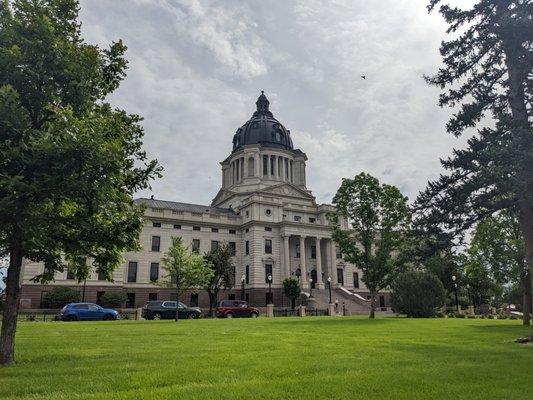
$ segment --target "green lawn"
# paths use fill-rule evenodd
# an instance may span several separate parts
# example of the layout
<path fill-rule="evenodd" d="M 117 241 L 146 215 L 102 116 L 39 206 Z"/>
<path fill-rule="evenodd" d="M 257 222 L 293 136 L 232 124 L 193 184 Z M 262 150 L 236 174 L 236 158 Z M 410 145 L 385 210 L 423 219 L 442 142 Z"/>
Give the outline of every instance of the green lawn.
<path fill-rule="evenodd" d="M 515 337 L 528 334 L 530 330 L 521 326 L 519 321 L 501 320 L 380 318 L 373 321 L 360 317 L 332 318 L 323 317 L 234 320 L 141 321 L 59 323 L 53 322 L 20 323 L 17 336 L 17 365 L 0 369 L 0 399 L 311 399 L 469 399 L 533 399 L 533 346 L 513 343 Z"/>

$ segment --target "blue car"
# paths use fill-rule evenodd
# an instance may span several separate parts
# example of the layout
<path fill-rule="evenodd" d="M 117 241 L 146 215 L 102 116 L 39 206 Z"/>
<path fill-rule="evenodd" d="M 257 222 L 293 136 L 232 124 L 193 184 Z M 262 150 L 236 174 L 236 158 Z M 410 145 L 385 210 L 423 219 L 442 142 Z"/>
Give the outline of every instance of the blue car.
<path fill-rule="evenodd" d="M 63 307 L 60 312 L 59 316 L 62 321 L 95 320 L 115 320 L 120 318 L 117 310 L 104 308 L 94 303 L 70 303 Z"/>

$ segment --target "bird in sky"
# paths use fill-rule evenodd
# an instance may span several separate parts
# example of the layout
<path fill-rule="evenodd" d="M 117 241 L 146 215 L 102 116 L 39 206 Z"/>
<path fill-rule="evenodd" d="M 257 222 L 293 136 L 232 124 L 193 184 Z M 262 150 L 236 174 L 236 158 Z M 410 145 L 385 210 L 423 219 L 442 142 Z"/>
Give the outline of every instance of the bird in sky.
<path fill-rule="evenodd" d="M 361 78 L 366 80 L 366 75 L 362 75 Z"/>

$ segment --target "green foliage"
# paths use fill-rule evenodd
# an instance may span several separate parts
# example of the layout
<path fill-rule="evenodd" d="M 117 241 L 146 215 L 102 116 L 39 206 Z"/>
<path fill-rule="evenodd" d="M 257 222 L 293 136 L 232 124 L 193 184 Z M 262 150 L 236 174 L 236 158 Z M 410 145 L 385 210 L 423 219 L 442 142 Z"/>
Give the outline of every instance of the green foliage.
<path fill-rule="evenodd" d="M 213 274 L 207 283 L 205 287 L 210 299 L 210 310 L 216 305 L 219 290 L 226 290 L 233 287 L 235 279 L 235 267 L 233 263 L 234 254 L 233 249 L 228 243 L 223 242 L 215 249 L 207 253 L 204 257 L 208 267 L 212 270 Z"/>
<path fill-rule="evenodd" d="M 115 307 L 119 308 L 123 306 L 123 305 L 127 300 L 127 296 L 126 294 L 122 292 L 112 291 L 107 291 L 101 296 L 100 300 L 103 306 L 108 307 Z"/>
<path fill-rule="evenodd" d="M 162 259 L 162 268 L 166 271 L 168 275 L 165 281 L 160 282 L 163 286 L 175 288 L 178 297 L 188 289 L 200 287 L 205 287 L 214 276 L 214 270 L 202 256 L 189 250 L 183 243 L 181 237 L 172 237 L 172 244 Z"/>
<path fill-rule="evenodd" d="M 302 288 L 298 279 L 291 277 L 289 277 L 284 279 L 282 283 L 283 287 L 283 292 L 285 296 L 291 300 L 292 308 L 294 308 L 295 302 L 300 296 L 302 292 Z"/>
<path fill-rule="evenodd" d="M 391 300 L 395 311 L 411 317 L 431 317 L 436 315 L 436 312 L 444 306 L 445 296 L 445 290 L 443 284 L 435 274 L 424 271 L 408 271 L 398 275 L 391 286 Z"/>
<path fill-rule="evenodd" d="M 359 267 L 363 272 L 362 280 L 370 291 L 372 298 L 372 318 L 375 305 L 375 294 L 389 284 L 395 270 L 403 264 L 404 260 L 401 254 L 402 249 L 405 244 L 406 235 L 409 230 L 411 214 L 407 205 L 407 200 L 396 187 L 385 184 L 380 184 L 377 179 L 364 172 L 351 179 L 344 179 L 333 200 L 336 210 L 328 215 L 333 229 L 332 237 L 339 247 L 345 260 Z"/>
<path fill-rule="evenodd" d="M 54 288 L 44 295 L 42 301 L 42 307 L 47 308 L 60 308 L 69 303 L 74 303 L 80 301 L 80 292 L 67 287 L 59 286 Z"/>

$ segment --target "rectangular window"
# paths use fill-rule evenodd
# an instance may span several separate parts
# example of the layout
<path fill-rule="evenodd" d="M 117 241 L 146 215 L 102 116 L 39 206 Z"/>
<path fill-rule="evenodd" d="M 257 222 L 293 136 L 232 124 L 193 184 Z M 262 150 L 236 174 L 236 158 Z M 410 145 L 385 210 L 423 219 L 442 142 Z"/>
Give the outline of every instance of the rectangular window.
<path fill-rule="evenodd" d="M 101 297 L 102 299 L 102 296 L 106 293 L 103 291 L 97 291 L 96 302 L 96 304 L 101 305 L 102 305 Z"/>
<path fill-rule="evenodd" d="M 229 242 L 229 244 L 230 250 L 232 255 L 235 256 L 236 254 L 236 242 Z"/>
<path fill-rule="evenodd" d="M 220 232 L 219 231 L 219 229 L 217 228 L 211 228 L 211 232 L 216 233 Z"/>
<path fill-rule="evenodd" d="M 192 251 L 196 253 L 199 253 L 200 249 L 200 240 L 198 239 L 193 239 L 192 242 Z"/>
<path fill-rule="evenodd" d="M 161 223 L 159 222 L 153 222 L 153 227 L 161 228 L 159 227 L 161 227 Z"/>
<path fill-rule="evenodd" d="M 229 234 L 236 234 L 236 230 L 232 229 L 229 229 Z"/>
<path fill-rule="evenodd" d="M 75 275 L 73 271 L 69 269 L 67 269 L 67 274 L 66 279 L 69 280 L 73 280 L 75 279 Z"/>
<path fill-rule="evenodd" d="M 313 245 L 311 247 L 311 259 L 316 259 L 316 247 L 317 246 Z"/>
<path fill-rule="evenodd" d="M 309 223 L 315 223 L 316 222 L 316 218 L 310 217 L 309 219 Z"/>
<path fill-rule="evenodd" d="M 199 231 L 202 229 L 198 226 L 193 226 L 193 231 Z"/>
<path fill-rule="evenodd" d="M 249 241 L 246 241 L 245 244 L 245 254 L 248 255 L 249 255 Z"/>
<path fill-rule="evenodd" d="M 337 271 L 337 282 L 342 286 L 344 286 L 344 272 L 342 268 L 338 268 Z"/>
<path fill-rule="evenodd" d="M 264 155 L 263 158 L 263 176 L 267 176 L 268 174 L 268 156 Z"/>
<path fill-rule="evenodd" d="M 288 181 L 289 175 L 288 159 L 284 157 L 285 170 L 285 177 Z"/>
<path fill-rule="evenodd" d="M 353 275 L 353 282 L 354 288 L 359 288 L 359 277 L 358 272 L 354 272 Z"/>
<path fill-rule="evenodd" d="M 246 265 L 245 270 L 245 283 L 248 284 L 249 284 L 250 280 L 250 276 L 249 265 Z"/>
<path fill-rule="evenodd" d="M 275 164 L 275 157 L 273 156 L 271 156 L 270 163 L 270 172 L 271 176 L 274 176 Z"/>
<path fill-rule="evenodd" d="M 191 293 L 190 296 L 190 307 L 198 307 L 198 293 Z"/>
<path fill-rule="evenodd" d="M 300 222 L 301 220 L 301 216 L 296 215 L 293 217 L 295 222 Z"/>
<path fill-rule="evenodd" d="M 245 293 L 245 299 L 246 303 L 250 304 L 249 303 L 249 293 Z"/>
<path fill-rule="evenodd" d="M 219 245 L 219 241 L 213 240 L 211 242 L 211 251 L 214 251 L 218 249 Z"/>
<path fill-rule="evenodd" d="M 152 262 L 150 266 L 150 281 L 152 282 L 156 282 L 159 278 L 159 263 L 155 262 Z"/>
<path fill-rule="evenodd" d="M 135 306 L 135 293 L 127 293 L 127 297 L 126 308 L 134 308 Z"/>
<path fill-rule="evenodd" d="M 271 276 L 272 276 L 272 265 L 270 264 L 265 264 L 265 283 L 269 283 L 268 277 Z"/>
<path fill-rule="evenodd" d="M 272 240 L 270 239 L 265 239 L 265 253 L 268 254 L 272 254 Z"/>
<path fill-rule="evenodd" d="M 177 224 L 174 224 L 174 229 L 176 229 L 180 230 L 181 229 L 181 225 Z"/>
<path fill-rule="evenodd" d="M 342 258 L 342 254 L 339 248 L 337 246 L 336 249 L 336 259 L 340 259 Z"/>
<path fill-rule="evenodd" d="M 96 278 L 100 281 L 105 281 L 106 279 L 106 274 L 102 271 L 99 270 L 98 273 L 98 278 Z"/>
<path fill-rule="evenodd" d="M 154 293 L 149 293 L 148 297 L 148 301 L 157 301 L 158 299 L 158 293 L 156 292 L 152 292 Z"/>
<path fill-rule="evenodd" d="M 379 298 L 379 307 L 381 308 L 385 308 L 385 299 L 383 295 L 380 295 Z"/>
<path fill-rule="evenodd" d="M 128 269 L 127 282 L 136 282 L 137 280 L 137 271 L 138 263 L 133 261 L 130 261 L 128 265 Z"/>
<path fill-rule="evenodd" d="M 152 251 L 159 252 L 160 250 L 160 236 L 152 236 Z"/>
<path fill-rule="evenodd" d="M 228 300 L 235 300 L 235 295 L 234 293 L 230 293 L 229 295 L 228 293 Z"/>
<path fill-rule="evenodd" d="M 270 227 L 265 227 L 264 230 L 267 231 L 272 231 L 272 228 Z"/>

